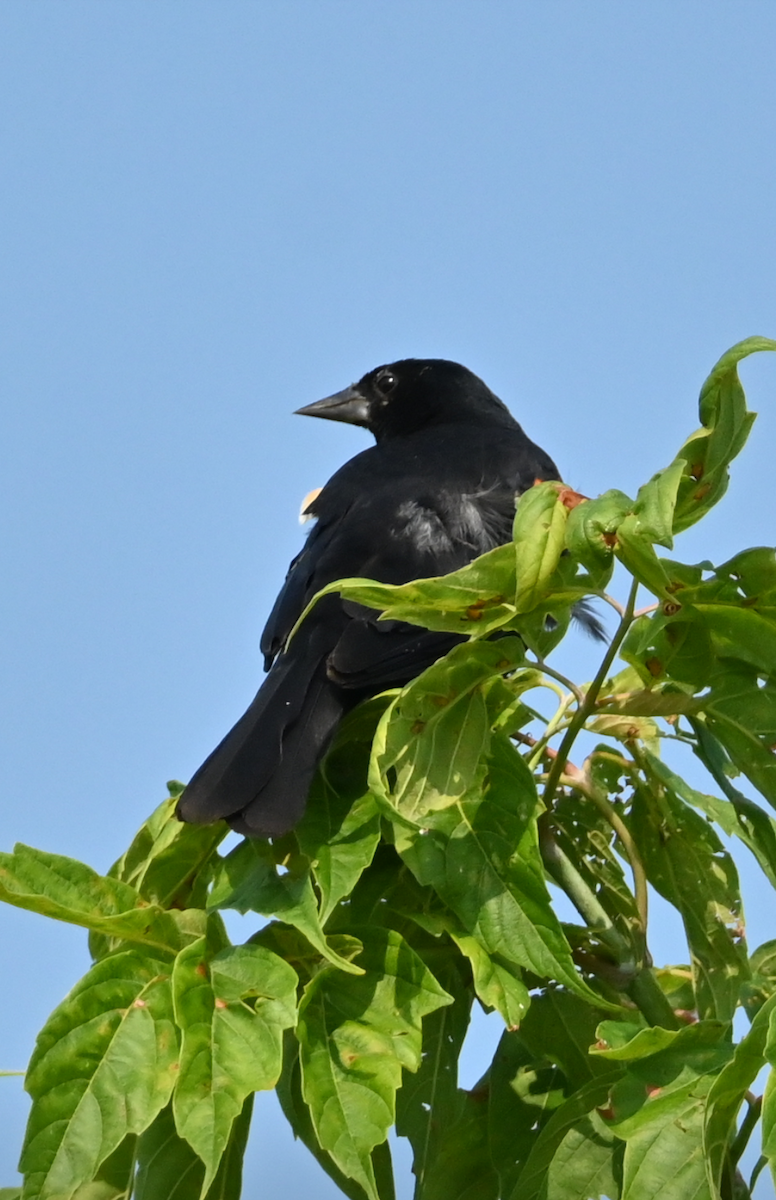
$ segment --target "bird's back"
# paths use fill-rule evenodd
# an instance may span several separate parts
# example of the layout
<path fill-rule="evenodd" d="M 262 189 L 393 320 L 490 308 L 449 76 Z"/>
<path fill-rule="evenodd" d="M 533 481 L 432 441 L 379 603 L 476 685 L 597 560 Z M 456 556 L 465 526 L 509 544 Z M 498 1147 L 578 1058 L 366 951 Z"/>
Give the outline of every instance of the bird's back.
<path fill-rule="evenodd" d="M 269 664 L 274 659 L 309 602 L 320 589 L 341 578 L 363 577 L 394 584 L 451 572 L 510 538 L 516 497 L 540 479 L 560 478 L 552 459 L 528 439 L 516 422 L 512 428 L 459 423 L 423 430 L 404 438 L 375 445 L 351 459 L 335 473 L 307 510 L 317 520 L 301 553 L 295 559 L 262 636 L 262 648 Z"/>

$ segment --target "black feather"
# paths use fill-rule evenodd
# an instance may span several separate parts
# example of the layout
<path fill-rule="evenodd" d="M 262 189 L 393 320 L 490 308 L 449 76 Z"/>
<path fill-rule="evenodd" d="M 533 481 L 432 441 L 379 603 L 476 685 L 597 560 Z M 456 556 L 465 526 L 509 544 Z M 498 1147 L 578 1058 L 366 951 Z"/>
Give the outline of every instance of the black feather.
<path fill-rule="evenodd" d="M 183 820 L 205 822 L 225 817 L 238 831 L 255 836 L 279 836 L 293 828 L 302 815 L 312 775 L 330 743 L 342 716 L 363 698 L 410 680 L 465 638 L 452 634 L 430 632 L 401 622 L 380 622 L 376 612 L 329 595 L 317 605 L 285 650 L 288 637 L 313 595 L 332 581 L 357 575 L 392 584 L 449 573 L 510 538 L 516 498 L 536 481 L 561 478 L 553 461 L 528 438 L 502 402 L 468 369 L 444 360 L 404 360 L 368 373 L 358 384 L 299 412 L 362 425 L 374 433 L 376 444 L 344 464 L 307 508 L 316 521 L 301 552 L 294 559 L 260 641 L 269 674 L 249 708 L 195 774 L 179 801 L 178 811 Z M 599 622 L 586 604 L 578 604 L 573 615 L 594 637 L 604 636 Z"/>

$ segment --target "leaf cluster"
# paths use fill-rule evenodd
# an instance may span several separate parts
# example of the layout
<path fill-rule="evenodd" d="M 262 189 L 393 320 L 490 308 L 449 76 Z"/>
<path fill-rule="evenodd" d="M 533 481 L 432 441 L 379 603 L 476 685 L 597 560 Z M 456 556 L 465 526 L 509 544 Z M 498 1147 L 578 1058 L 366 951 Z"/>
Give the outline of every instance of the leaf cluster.
<path fill-rule="evenodd" d="M 274 841 L 246 841 L 222 853 L 227 828 L 182 826 L 174 817 L 177 783 L 105 877 L 74 860 L 22 846 L 0 856 L 0 898 L 89 930 L 93 966 L 52 1014 L 39 1035 L 25 1081 L 33 1104 L 21 1157 L 23 1190 L 0 1189 L 5 1200 L 237 1200 L 254 1092 L 274 1088 L 293 1131 L 351 1200 L 393 1200 L 394 1184 L 387 1135 L 392 1127 L 412 1144 L 416 1200 L 747 1200 L 754 1182 L 741 1176 L 741 1155 L 762 1118 L 762 1167 L 776 1165 L 776 1083 L 757 1098 L 749 1089 L 766 1063 L 776 1068 L 776 940 L 748 953 L 737 870 L 726 844 L 737 837 L 776 888 L 776 820 L 776 760 L 776 555 L 772 548 L 748 548 L 723 565 L 682 563 L 658 553 L 720 500 L 752 422 L 736 370 L 742 357 L 776 343 L 757 337 L 733 347 L 714 368 L 700 395 L 700 426 L 670 463 L 631 498 L 616 490 L 590 501 L 553 482 L 533 487 L 517 504 L 513 540 L 452 575 L 396 587 L 349 579 L 330 588 L 391 618 L 469 637 L 402 690 L 377 697 L 350 714 L 314 782 L 306 814 L 294 833 Z M 578 685 L 548 663 L 580 603 L 594 595 L 613 607 L 618 625 L 593 681 Z M 459 1086 L 458 1062 L 474 1004 L 500 1016 L 504 1032 L 474 1088 Z M 679 912 L 687 940 L 687 962 L 655 968 L 649 949 L 649 886 Z M 706 769 L 717 794 L 697 792 L 674 771 L 660 752 L 672 740 L 688 745 Z M 243 945 L 231 944 L 221 913 L 255 913 L 255 931 Z M 606 592 L 617 561 L 632 581 L 624 602 Z M 579 914 L 574 924 L 557 916 L 553 889 L 561 889 Z M 597 743 L 581 764 L 573 758 L 584 730 Z M 732 1023 L 740 1007 L 750 1027 L 736 1043 Z"/>

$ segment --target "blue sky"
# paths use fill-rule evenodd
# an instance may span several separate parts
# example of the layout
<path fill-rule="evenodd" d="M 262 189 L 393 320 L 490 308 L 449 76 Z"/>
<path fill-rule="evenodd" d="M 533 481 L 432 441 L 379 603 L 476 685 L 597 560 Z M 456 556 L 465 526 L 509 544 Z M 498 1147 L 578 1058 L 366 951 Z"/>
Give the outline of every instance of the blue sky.
<path fill-rule="evenodd" d="M 21 840 L 108 868 L 174 776 L 185 780 L 245 706 L 261 677 L 258 636 L 288 561 L 299 545 L 298 501 L 366 442 L 361 431 L 294 418 L 293 409 L 340 388 L 383 361 L 427 354 L 460 360 L 483 376 L 579 490 L 594 495 L 612 486 L 631 493 L 670 459 L 697 422 L 697 389 L 719 354 L 749 333 L 776 336 L 776 73 L 773 68 L 776 8 L 766 2 L 538 3 L 455 0 L 132 0 L 6 0 L 0 7 L 0 392 L 2 848 Z M 10 909 L 0 912 L 6 959 L 0 1066 L 25 1065 L 37 1028 L 87 963 L 83 934 Z M 762 355 L 742 372 L 759 419 L 722 507 L 677 543 L 677 557 L 723 559 L 744 545 L 773 542 L 771 485 L 776 428 L 776 362 Z M 268 1097 L 255 1124 L 248 1179 L 336 1196 L 302 1148 L 292 1146 Z M 11 1184 L 26 1105 L 16 1081 L 0 1080 L 0 1184 Z M 774 932 L 753 890 L 749 928 L 753 946 Z M 562 661 L 583 679 L 593 658 L 579 638 Z M 672 956 L 669 918 L 652 932 L 656 956 Z"/>

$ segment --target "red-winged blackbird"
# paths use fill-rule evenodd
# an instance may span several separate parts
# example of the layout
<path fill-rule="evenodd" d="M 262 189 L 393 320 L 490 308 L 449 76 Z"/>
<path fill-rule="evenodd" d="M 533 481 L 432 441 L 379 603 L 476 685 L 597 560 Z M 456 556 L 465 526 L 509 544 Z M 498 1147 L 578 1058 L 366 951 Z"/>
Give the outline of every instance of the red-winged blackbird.
<path fill-rule="evenodd" d="M 312 776 L 331 741 L 341 717 L 360 700 L 410 680 L 465 638 L 394 621 L 378 621 L 378 613 L 330 594 L 317 604 L 285 650 L 286 639 L 310 600 L 325 584 L 354 575 L 393 584 L 449 573 L 510 538 L 516 497 L 539 480 L 560 480 L 556 465 L 526 435 L 502 402 L 468 369 L 451 361 L 410 359 L 377 368 L 340 393 L 297 410 L 301 414 L 361 425 L 373 434 L 377 444 L 348 461 L 308 504 L 307 513 L 317 519 L 302 550 L 293 561 L 262 636 L 261 646 L 269 673 L 248 710 L 197 771 L 179 801 L 178 814 L 186 821 L 208 822 L 225 817 L 236 830 L 252 836 L 279 836 L 293 828 L 303 813 Z M 596 633 L 596 622 L 581 608 L 578 616 Z"/>

